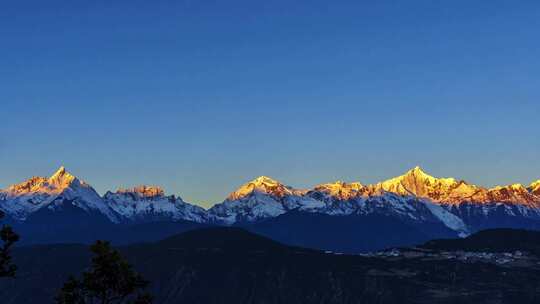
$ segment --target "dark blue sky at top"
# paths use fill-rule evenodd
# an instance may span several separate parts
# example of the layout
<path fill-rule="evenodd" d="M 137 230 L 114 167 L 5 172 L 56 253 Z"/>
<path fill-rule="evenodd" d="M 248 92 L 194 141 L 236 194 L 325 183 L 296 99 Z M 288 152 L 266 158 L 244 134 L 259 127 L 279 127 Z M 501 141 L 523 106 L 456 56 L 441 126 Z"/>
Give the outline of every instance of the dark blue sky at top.
<path fill-rule="evenodd" d="M 98 192 L 145 183 L 163 185 L 168 193 L 179 194 L 187 200 L 207 206 L 217 202 L 242 183 L 260 175 L 268 175 L 298 188 L 338 179 L 368 183 L 395 176 L 418 164 L 436 176 L 452 176 L 485 186 L 520 182 L 526 184 L 540 178 L 540 58 L 540 1 L 190 1 L 4 1 L 0 5 L 0 189 L 33 175 L 49 175 L 61 164 L 96 187 Z"/>

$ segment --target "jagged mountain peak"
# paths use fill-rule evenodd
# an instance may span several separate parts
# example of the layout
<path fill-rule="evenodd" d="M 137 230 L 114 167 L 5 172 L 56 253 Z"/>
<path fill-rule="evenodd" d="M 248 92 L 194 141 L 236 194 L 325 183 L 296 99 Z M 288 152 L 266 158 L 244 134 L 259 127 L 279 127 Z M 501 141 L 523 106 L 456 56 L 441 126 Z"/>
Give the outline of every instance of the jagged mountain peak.
<path fill-rule="evenodd" d="M 427 173 L 421 168 L 418 166 L 400 176 L 387 180 L 375 185 L 375 189 L 382 190 L 402 195 L 408 195 L 426 198 L 436 201 L 441 201 L 457 194 L 453 191 L 457 189 L 459 193 L 474 193 L 476 187 L 468 184 L 463 181 L 458 181 L 453 178 L 436 178 Z"/>
<path fill-rule="evenodd" d="M 363 187 L 363 185 L 359 182 L 347 182 L 339 180 L 329 183 L 320 184 L 315 187 L 331 187 L 350 188 L 356 188 L 358 189 Z"/>
<path fill-rule="evenodd" d="M 50 185 L 60 189 L 64 189 L 70 186 L 74 181 L 81 182 L 76 177 L 68 172 L 64 166 L 62 166 L 47 180 Z"/>
<path fill-rule="evenodd" d="M 295 190 L 290 187 L 285 185 L 281 183 L 276 180 L 266 176 L 261 176 L 244 184 L 239 188 L 228 196 L 227 200 L 237 200 L 245 197 L 255 193 L 263 194 L 267 194 L 279 197 L 284 197 L 282 196 L 293 194 Z"/>
<path fill-rule="evenodd" d="M 437 178 L 425 172 L 419 165 L 407 171 L 405 174 L 390 179 L 381 183 L 388 185 L 402 183 L 417 182 L 421 182 L 427 184 L 443 183 L 446 184 L 454 184 L 458 182 L 453 178 Z"/>
<path fill-rule="evenodd" d="M 119 188 L 116 193 L 121 194 L 134 194 L 144 198 L 150 198 L 161 197 L 165 196 L 165 193 L 162 187 L 156 186 L 143 185 L 139 185 L 132 188 L 127 189 L 125 188 Z"/>
<path fill-rule="evenodd" d="M 62 177 L 68 175 L 66 176 L 71 176 L 73 175 L 69 174 L 64 166 L 60 166 L 57 170 L 51 177 L 51 179 L 58 178 Z"/>
<path fill-rule="evenodd" d="M 459 204 L 465 202 L 479 203 L 502 202 L 530 206 L 535 208 L 539 206 L 539 199 L 531 194 L 537 194 L 521 184 L 514 184 L 503 186 L 499 186 L 489 189 L 469 184 L 464 181 L 459 181 L 453 178 L 440 178 L 434 177 L 426 173 L 419 167 L 415 167 L 404 174 L 376 185 L 375 189 L 380 189 L 402 195 L 409 195 L 429 199 L 434 202 L 446 204 Z"/>
<path fill-rule="evenodd" d="M 524 185 L 520 184 L 511 184 L 513 185 L 501 186 L 497 186 L 492 188 L 485 191 L 479 192 L 479 202 L 498 202 L 514 204 L 522 205 L 531 207 L 536 208 L 540 208 L 540 199 L 530 192 Z"/>
<path fill-rule="evenodd" d="M 437 178 L 425 172 L 420 166 L 416 166 L 408 171 L 403 175 L 398 177 L 398 179 L 402 179 L 401 180 L 413 178 L 419 180 L 427 181 L 433 183 L 439 182 L 443 182 L 448 184 L 457 182 L 454 178 Z"/>
<path fill-rule="evenodd" d="M 526 187 L 522 184 L 517 183 L 515 184 L 500 186 L 496 186 L 489 190 L 501 190 L 505 189 L 519 191 L 527 191 Z"/>
<path fill-rule="evenodd" d="M 257 185 L 264 185 L 262 184 L 269 185 L 276 185 L 281 184 L 281 183 L 274 179 L 270 177 L 266 176 L 260 176 L 249 182 Z"/>
<path fill-rule="evenodd" d="M 321 206 L 324 203 L 315 201 L 303 196 L 307 192 L 304 190 L 299 190 L 285 185 L 271 178 L 265 176 L 261 176 L 243 185 L 237 190 L 229 195 L 224 202 L 215 205 L 209 209 L 209 217 L 214 221 L 229 224 L 233 224 L 237 222 L 247 222 L 256 221 L 265 218 L 269 218 L 278 216 L 290 210 L 308 208 L 314 203 Z"/>
<path fill-rule="evenodd" d="M 353 182 L 349 183 L 341 181 L 337 181 L 330 183 L 320 184 L 314 187 L 313 191 L 320 192 L 333 197 L 341 199 L 349 199 L 358 196 L 364 188 L 362 184 L 358 182 Z"/>
<path fill-rule="evenodd" d="M 529 191 L 524 185 L 520 184 L 510 184 L 512 185 L 498 186 L 494 187 L 487 190 L 487 194 L 499 193 L 506 197 L 508 197 L 509 200 L 512 195 L 515 199 L 524 200 L 532 200 L 534 199 L 530 197 L 531 195 Z"/>
<path fill-rule="evenodd" d="M 533 194 L 540 195 L 540 180 L 538 180 L 530 184 L 530 186 L 528 188 Z"/>
<path fill-rule="evenodd" d="M 201 223 L 207 220 L 206 210 L 198 206 L 190 204 L 182 200 L 182 198 L 172 195 L 166 196 L 164 190 L 158 186 L 140 185 L 129 189 L 121 188 L 114 192 L 107 192 L 104 197 L 105 202 L 120 216 L 122 221 L 131 222 L 136 222 L 167 221 L 188 220 Z"/>
<path fill-rule="evenodd" d="M 6 189 L 6 192 L 11 195 L 26 195 L 34 193 L 47 194 L 57 194 L 63 191 L 72 185 L 76 181 L 83 184 L 85 183 L 79 181 L 77 178 L 66 171 L 65 167 L 61 166 L 50 178 L 35 176 L 21 183 L 12 185 Z"/>
<path fill-rule="evenodd" d="M 31 214 L 42 209 L 55 210 L 63 208 L 65 202 L 78 207 L 87 211 L 98 210 L 109 218 L 110 220 L 115 221 L 116 219 L 111 209 L 106 206 L 97 192 L 88 184 L 80 180 L 71 174 L 62 165 L 50 178 L 40 177 L 34 177 L 22 183 L 10 186 L 3 194 L 4 203 L 0 207 L 7 213 L 19 220 L 24 220 Z"/>
<path fill-rule="evenodd" d="M 421 167 L 417 165 L 413 168 L 407 171 L 406 174 L 419 175 L 428 177 L 432 177 L 424 171 Z"/>
<path fill-rule="evenodd" d="M 21 183 L 12 185 L 7 188 L 6 192 L 13 194 L 20 194 L 29 193 L 40 187 L 40 185 L 44 184 L 48 179 L 44 177 L 41 177 L 35 176 Z"/>

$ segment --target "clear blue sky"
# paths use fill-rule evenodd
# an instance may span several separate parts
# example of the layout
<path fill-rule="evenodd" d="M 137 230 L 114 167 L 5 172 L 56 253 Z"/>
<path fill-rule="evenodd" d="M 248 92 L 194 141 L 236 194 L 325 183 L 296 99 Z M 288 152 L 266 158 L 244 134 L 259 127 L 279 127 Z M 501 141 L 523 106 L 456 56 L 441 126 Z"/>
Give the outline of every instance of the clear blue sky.
<path fill-rule="evenodd" d="M 338 179 L 368 183 L 395 176 L 418 164 L 435 176 L 452 176 L 485 186 L 519 182 L 527 184 L 540 178 L 540 29 L 540 1 L 326 1 L 254 0 L 124 1 L 19 1 L 3 2 L 0 6 L 0 188 L 34 175 L 50 175 L 60 164 L 90 183 L 101 193 L 112 188 L 146 183 L 162 185 L 168 193 L 180 194 L 184 199 L 207 206 L 217 202 L 242 183 L 260 175 L 267 175 L 299 188 Z"/>

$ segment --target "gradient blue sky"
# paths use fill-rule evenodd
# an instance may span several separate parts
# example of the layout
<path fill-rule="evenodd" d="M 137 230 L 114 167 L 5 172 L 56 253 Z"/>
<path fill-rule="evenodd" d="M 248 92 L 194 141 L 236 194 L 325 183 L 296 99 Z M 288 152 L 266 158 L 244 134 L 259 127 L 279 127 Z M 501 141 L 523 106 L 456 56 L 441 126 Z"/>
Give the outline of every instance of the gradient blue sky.
<path fill-rule="evenodd" d="M 35 175 L 51 175 L 60 164 L 90 183 L 101 193 L 112 188 L 155 183 L 187 200 L 209 207 L 241 184 L 259 175 L 267 175 L 299 188 L 334 180 L 374 182 L 400 174 L 418 164 L 435 176 L 453 176 L 486 186 L 519 182 L 526 184 L 540 178 L 540 56 L 540 1 L 281 1 L 210 1 L 4 1 L 0 6 L 0 188 Z"/>

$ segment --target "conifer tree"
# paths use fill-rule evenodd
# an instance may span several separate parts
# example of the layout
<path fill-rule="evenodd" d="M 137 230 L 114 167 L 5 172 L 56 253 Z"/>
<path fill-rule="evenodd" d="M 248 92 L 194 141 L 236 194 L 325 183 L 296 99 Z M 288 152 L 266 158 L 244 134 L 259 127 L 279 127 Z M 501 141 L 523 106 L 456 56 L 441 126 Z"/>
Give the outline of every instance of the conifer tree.
<path fill-rule="evenodd" d="M 97 241 L 90 249 L 94 255 L 92 259 L 90 269 L 84 272 L 81 279 L 70 277 L 64 285 L 56 298 L 57 304 L 148 304 L 152 303 L 152 297 L 143 290 L 150 284 L 139 274 L 134 271 L 129 263 L 121 256 L 119 252 L 111 248 L 109 242 L 101 241 Z"/>
<path fill-rule="evenodd" d="M 13 246 L 19 239 L 19 237 L 13 230 L 10 226 L 4 225 L 0 231 L 0 240 L 3 242 L 0 246 L 0 277 L 14 277 L 17 269 L 16 265 L 14 265 L 12 261 L 11 250 Z M 4 213 L 0 212 L 0 218 L 4 217 Z"/>

